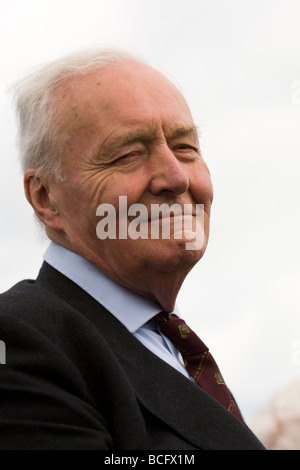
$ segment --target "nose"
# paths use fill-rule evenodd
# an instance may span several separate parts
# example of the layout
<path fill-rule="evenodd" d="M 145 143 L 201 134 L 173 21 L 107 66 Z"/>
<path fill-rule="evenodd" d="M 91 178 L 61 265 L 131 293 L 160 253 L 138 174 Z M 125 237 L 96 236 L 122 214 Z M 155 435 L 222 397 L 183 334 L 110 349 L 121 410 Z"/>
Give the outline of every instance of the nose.
<path fill-rule="evenodd" d="M 160 146 L 160 148 L 157 152 L 153 161 L 153 172 L 150 184 L 150 190 L 152 194 L 157 195 L 164 191 L 177 194 L 181 194 L 187 191 L 189 187 L 189 179 L 181 163 L 174 154 L 167 144 L 165 144 Z"/>

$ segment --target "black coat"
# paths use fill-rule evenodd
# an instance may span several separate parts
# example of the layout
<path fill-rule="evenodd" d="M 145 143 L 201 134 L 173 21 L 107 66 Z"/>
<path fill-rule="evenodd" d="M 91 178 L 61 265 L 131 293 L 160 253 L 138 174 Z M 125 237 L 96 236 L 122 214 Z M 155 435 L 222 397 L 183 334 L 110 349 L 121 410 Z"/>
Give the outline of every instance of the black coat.
<path fill-rule="evenodd" d="M 130 450 L 259 449 L 263 448 L 251 431 L 192 382 L 145 348 L 126 328 L 91 297 L 75 284 L 45 262 L 36 281 L 22 281 L 0 296 L 0 338 L 6 344 L 6 364 L 0 366 L 0 449 L 57 449 L 74 450 L 85 449 Z"/>

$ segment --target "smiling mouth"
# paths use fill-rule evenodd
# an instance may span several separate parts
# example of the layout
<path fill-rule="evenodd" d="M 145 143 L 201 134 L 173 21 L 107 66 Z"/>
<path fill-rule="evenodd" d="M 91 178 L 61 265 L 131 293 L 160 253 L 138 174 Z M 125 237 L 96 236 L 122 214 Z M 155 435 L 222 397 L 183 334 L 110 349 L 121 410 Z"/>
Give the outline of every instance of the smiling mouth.
<path fill-rule="evenodd" d="M 195 216 L 195 210 L 192 204 L 186 204 L 182 205 L 177 203 L 170 206 L 167 204 L 152 204 L 150 212 L 148 219 L 149 222 L 159 220 L 168 220 L 178 218 L 188 217 Z"/>
<path fill-rule="evenodd" d="M 178 214 L 176 215 L 172 214 L 170 215 L 165 215 L 147 219 L 149 220 L 141 221 L 141 225 L 147 224 L 152 227 L 162 227 L 166 226 L 166 227 L 170 226 L 170 228 L 178 230 L 193 230 L 193 227 L 195 224 L 196 217 L 194 215 Z"/>
<path fill-rule="evenodd" d="M 129 221 L 129 224 L 135 220 L 140 226 L 149 225 L 163 225 L 168 223 L 172 225 L 177 223 L 179 227 L 184 225 L 191 230 L 194 223 L 195 217 L 197 220 L 197 206 L 203 206 L 198 204 L 197 203 L 196 208 L 194 204 L 183 204 L 175 203 L 169 206 L 167 203 L 156 204 L 151 204 L 149 208 L 141 204 L 134 204 L 130 206 L 127 215 L 123 214 L 123 217 Z"/>
<path fill-rule="evenodd" d="M 149 213 L 147 206 L 139 203 L 127 207 L 127 196 L 119 196 L 119 210 L 117 215 L 114 205 L 108 204 L 99 205 L 96 211 L 96 215 L 103 218 L 98 223 L 96 229 L 98 239 L 115 238 L 124 239 L 131 238 L 135 240 L 140 238 L 145 239 L 187 239 L 191 240 L 197 237 L 197 242 L 203 240 L 204 228 L 204 204 L 183 204 L 175 203 L 171 205 L 165 204 L 151 204 Z M 190 246 L 185 249 L 199 249 Z"/>

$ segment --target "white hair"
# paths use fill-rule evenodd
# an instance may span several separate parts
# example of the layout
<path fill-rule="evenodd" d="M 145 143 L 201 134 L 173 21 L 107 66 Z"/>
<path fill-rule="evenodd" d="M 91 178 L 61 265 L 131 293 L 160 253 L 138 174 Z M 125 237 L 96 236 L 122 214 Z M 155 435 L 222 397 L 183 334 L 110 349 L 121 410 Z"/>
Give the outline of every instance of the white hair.
<path fill-rule="evenodd" d="M 145 63 L 140 59 L 118 49 L 92 49 L 78 52 L 54 61 L 44 66 L 18 82 L 14 87 L 19 126 L 19 132 L 18 141 L 20 158 L 23 171 L 33 167 L 36 171 L 36 176 L 46 174 L 58 180 L 62 180 L 61 164 L 63 156 L 63 149 L 66 136 L 66 131 L 59 126 L 52 99 L 54 91 L 62 81 L 75 76 L 87 74 L 113 63 L 128 62 Z"/>

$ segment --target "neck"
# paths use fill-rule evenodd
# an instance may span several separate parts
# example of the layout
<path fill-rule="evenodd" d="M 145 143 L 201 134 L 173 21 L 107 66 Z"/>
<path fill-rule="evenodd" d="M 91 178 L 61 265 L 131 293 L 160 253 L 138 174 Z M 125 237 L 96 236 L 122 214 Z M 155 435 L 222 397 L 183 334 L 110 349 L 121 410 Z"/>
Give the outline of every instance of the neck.
<path fill-rule="evenodd" d="M 102 271 L 106 275 L 122 286 L 142 296 L 148 298 L 157 302 L 163 310 L 169 313 L 173 312 L 178 293 L 187 275 L 194 265 L 196 260 L 190 259 L 188 263 L 181 265 L 177 263 L 173 265 L 163 266 L 159 263 L 139 266 L 133 264 L 130 269 L 128 265 L 125 270 L 120 270 L 119 265 L 113 266 L 95 254 L 94 250 L 87 248 L 87 244 L 79 247 L 69 243 L 64 239 L 60 239 L 51 237 L 53 241 L 78 254 Z"/>
<path fill-rule="evenodd" d="M 163 310 L 169 313 L 173 311 L 174 309 L 178 293 L 186 276 L 177 272 L 178 273 L 155 273 L 152 277 L 148 271 L 148 276 L 146 280 L 139 279 L 137 283 L 135 278 L 132 283 L 128 277 L 125 281 L 115 279 L 116 281 L 138 294 L 155 301 L 160 305 Z"/>

